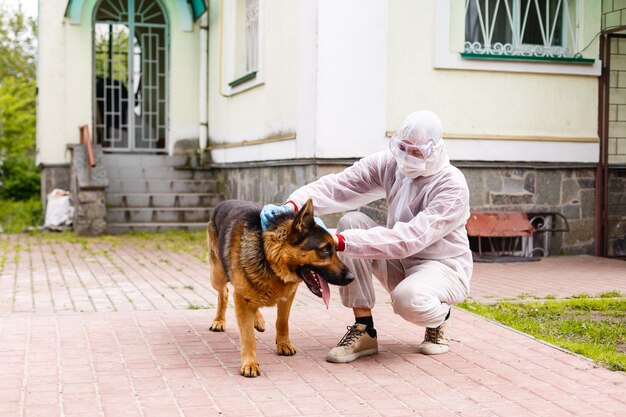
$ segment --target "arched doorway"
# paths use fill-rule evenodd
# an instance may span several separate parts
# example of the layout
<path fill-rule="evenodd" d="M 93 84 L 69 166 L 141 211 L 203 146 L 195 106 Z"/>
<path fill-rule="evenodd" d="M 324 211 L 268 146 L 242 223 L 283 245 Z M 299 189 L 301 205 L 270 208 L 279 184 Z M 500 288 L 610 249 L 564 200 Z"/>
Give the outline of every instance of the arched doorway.
<path fill-rule="evenodd" d="M 168 25 L 163 6 L 159 0 L 101 0 L 96 6 L 94 14 L 94 43 L 93 47 L 94 77 L 94 140 L 109 151 L 134 152 L 162 152 L 167 149 L 168 119 Z"/>

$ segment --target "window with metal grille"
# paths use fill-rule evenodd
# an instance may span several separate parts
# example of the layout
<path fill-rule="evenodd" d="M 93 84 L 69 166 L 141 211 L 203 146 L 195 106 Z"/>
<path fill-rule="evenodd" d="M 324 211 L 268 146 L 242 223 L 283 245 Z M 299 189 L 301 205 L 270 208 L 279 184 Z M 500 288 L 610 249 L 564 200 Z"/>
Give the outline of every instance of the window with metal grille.
<path fill-rule="evenodd" d="M 527 57 L 572 58 L 578 50 L 577 28 L 578 24 L 578 0 L 465 0 L 465 45 L 464 52 L 468 54 Z"/>
<path fill-rule="evenodd" d="M 93 33 L 94 69 L 94 139 L 109 151 L 122 151 L 161 152 L 165 149 L 168 130 L 167 102 L 168 84 L 168 27 L 165 10 L 160 0 L 100 0 L 95 7 Z"/>

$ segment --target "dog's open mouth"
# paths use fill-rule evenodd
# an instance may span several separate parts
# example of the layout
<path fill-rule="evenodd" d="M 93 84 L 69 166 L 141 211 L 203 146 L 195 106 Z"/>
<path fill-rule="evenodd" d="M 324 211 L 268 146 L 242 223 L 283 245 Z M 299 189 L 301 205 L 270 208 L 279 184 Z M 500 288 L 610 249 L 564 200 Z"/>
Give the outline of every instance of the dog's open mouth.
<path fill-rule="evenodd" d="M 329 307 L 330 293 L 329 284 L 318 274 L 312 270 L 308 268 L 302 268 L 298 271 L 299 275 L 303 280 L 311 292 L 317 296 L 322 298 L 327 308 Z"/>

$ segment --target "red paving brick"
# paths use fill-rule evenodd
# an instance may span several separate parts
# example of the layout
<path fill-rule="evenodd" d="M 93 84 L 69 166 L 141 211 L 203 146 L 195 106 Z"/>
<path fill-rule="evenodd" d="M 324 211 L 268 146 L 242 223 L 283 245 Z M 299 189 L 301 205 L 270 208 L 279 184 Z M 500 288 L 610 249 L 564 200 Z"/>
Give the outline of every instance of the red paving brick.
<path fill-rule="evenodd" d="M 380 353 L 348 364 L 330 364 L 323 359 L 351 321 L 350 312 L 341 306 L 336 291 L 327 311 L 315 296 L 300 290 L 292 310 L 291 334 L 299 353 L 292 357 L 275 356 L 274 334 L 275 309 L 264 309 L 268 330 L 257 334 L 257 353 L 264 374 L 251 380 L 239 376 L 239 340 L 232 307 L 228 309 L 226 333 L 209 332 L 216 297 L 208 282 L 208 265 L 190 254 L 157 251 L 96 240 L 88 245 L 21 235 L 0 236 L 0 285 L 0 417 L 7 416 L 188 416 L 508 416 L 626 416 L 626 376 L 461 310 L 455 310 L 452 352 L 432 358 L 414 353 L 424 330 L 403 321 L 392 313 L 386 294 L 378 287 L 379 301 L 375 311 Z M 611 290 L 626 293 L 625 262 L 584 256 L 545 258 L 539 262 L 510 264 L 476 264 L 471 297 L 486 303 L 501 299 L 565 297 L 583 293 L 594 295 Z"/>

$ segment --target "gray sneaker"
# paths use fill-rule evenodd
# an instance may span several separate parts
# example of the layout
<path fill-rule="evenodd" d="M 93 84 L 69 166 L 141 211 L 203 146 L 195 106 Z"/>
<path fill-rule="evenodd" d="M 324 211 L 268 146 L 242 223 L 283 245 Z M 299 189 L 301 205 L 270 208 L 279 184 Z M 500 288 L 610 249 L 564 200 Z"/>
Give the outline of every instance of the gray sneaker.
<path fill-rule="evenodd" d="M 435 328 L 426 328 L 424 341 L 419 345 L 419 353 L 426 355 L 435 355 L 445 353 L 449 351 L 449 347 L 451 336 L 452 317 L 451 316 L 441 324 L 441 325 Z"/>
<path fill-rule="evenodd" d="M 372 337 L 365 331 L 366 325 L 357 323 L 352 326 L 347 327 L 348 331 L 339 342 L 337 346 L 330 350 L 326 358 L 327 362 L 338 363 L 348 363 L 362 356 L 374 355 L 378 352 L 377 341 L 377 337 Z"/>

